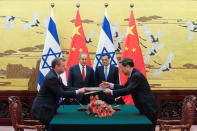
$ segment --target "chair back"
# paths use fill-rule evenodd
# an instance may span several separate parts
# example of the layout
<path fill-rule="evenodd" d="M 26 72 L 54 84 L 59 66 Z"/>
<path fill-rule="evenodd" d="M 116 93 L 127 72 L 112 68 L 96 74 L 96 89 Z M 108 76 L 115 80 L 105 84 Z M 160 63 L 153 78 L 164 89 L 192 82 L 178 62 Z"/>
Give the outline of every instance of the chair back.
<path fill-rule="evenodd" d="M 184 100 L 182 108 L 182 121 L 183 123 L 181 124 L 186 125 L 188 125 L 190 129 L 191 127 L 193 122 L 195 110 L 196 109 L 195 100 L 196 102 L 196 97 L 191 95 L 187 96 L 184 98 Z"/>
<path fill-rule="evenodd" d="M 8 96 L 9 110 L 11 119 L 12 125 L 14 128 L 14 129 L 18 128 L 15 126 L 17 125 L 23 124 L 22 107 L 21 102 L 19 98 L 20 97 L 14 96 L 10 96 L 9 98 Z"/>

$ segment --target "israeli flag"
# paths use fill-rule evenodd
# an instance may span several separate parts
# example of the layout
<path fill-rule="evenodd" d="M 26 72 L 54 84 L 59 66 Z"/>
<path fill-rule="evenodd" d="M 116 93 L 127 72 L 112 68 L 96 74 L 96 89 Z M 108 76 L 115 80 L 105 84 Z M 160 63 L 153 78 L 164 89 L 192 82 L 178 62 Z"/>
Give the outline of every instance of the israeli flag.
<path fill-rule="evenodd" d="M 102 63 L 101 58 L 103 54 L 108 54 L 110 56 L 111 62 L 110 60 L 110 65 L 114 65 L 117 66 L 117 58 L 115 52 L 115 48 L 113 42 L 111 30 L 110 25 L 107 14 L 107 8 L 105 8 L 105 14 L 103 23 L 101 31 L 100 36 L 99 42 L 97 47 L 96 56 L 94 62 L 93 69 L 95 70 L 98 66 L 102 66 Z"/>
<path fill-rule="evenodd" d="M 37 89 L 39 90 L 43 80 L 46 75 L 52 68 L 51 63 L 54 58 L 58 57 L 62 57 L 62 55 L 59 40 L 57 33 L 56 26 L 54 19 L 53 8 L 51 10 L 51 16 L 49 20 L 48 29 L 47 28 L 46 38 L 42 55 L 40 64 L 38 80 L 38 85 Z M 67 84 L 66 81 L 66 77 L 65 73 L 62 73 L 61 76 L 62 80 L 65 85 Z"/>

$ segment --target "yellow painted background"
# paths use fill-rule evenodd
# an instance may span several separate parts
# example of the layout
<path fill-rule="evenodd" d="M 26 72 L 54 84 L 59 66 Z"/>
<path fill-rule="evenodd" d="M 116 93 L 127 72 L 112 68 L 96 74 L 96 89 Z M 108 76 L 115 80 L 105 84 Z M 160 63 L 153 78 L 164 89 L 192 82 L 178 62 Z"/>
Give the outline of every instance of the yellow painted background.
<path fill-rule="evenodd" d="M 192 20 L 197 23 L 197 0 L 133 0 L 134 5 L 134 14 L 136 21 L 139 36 L 145 39 L 148 37 L 144 35 L 143 25 L 149 26 L 149 27 L 154 35 L 160 28 L 163 32 L 160 42 L 164 43 L 165 47 L 159 51 L 158 56 L 163 62 L 171 50 L 174 54 L 174 59 L 172 63 L 173 72 L 165 72 L 157 78 L 150 75 L 153 72 L 160 67 L 152 61 L 150 61 L 149 65 L 154 65 L 155 68 L 146 68 L 148 80 L 151 85 L 159 84 L 159 86 L 152 87 L 152 89 L 197 89 L 197 68 L 183 68 L 183 64 L 191 64 L 195 66 L 197 65 L 197 32 L 194 32 L 194 40 L 191 42 L 187 42 L 188 29 L 180 26 L 180 25 L 184 26 L 184 23 L 188 20 Z M 27 47 L 35 47 L 33 46 L 44 44 L 46 34 L 37 33 L 40 32 L 44 33 L 46 30 L 44 27 L 43 18 L 49 18 L 51 10 L 50 3 L 53 1 L 47 0 L 0 0 L 0 53 L 2 53 L 7 50 L 13 50 L 17 52 L 13 55 L 9 56 L 0 57 L 0 69 L 5 70 L 8 64 L 20 64 L 31 69 L 36 66 L 36 62 L 41 58 L 42 51 L 34 52 L 20 52 L 19 49 Z M 120 23 L 120 30 L 118 31 L 125 33 L 125 27 L 129 23 L 123 19 L 128 19 L 130 15 L 130 9 L 129 5 L 132 1 L 128 0 L 72 0 L 54 0 L 55 5 L 54 14 L 60 43 L 62 50 L 69 49 L 71 40 L 72 32 L 74 25 L 71 20 L 75 19 L 76 11 L 76 2 L 80 2 L 80 14 L 82 20 L 86 19 L 95 21 L 92 23 L 83 23 L 83 29 L 86 36 L 92 28 L 96 33 L 92 39 L 94 45 L 97 45 L 104 15 L 104 3 L 109 2 L 108 15 L 109 20 L 112 25 L 116 22 Z M 27 85 L 29 78 L 8 79 L 5 77 L 0 78 L 0 82 L 11 82 L 11 85 L 7 86 L 0 86 L 0 90 L 26 90 L 28 89 Z M 25 30 L 21 28 L 26 24 L 22 20 L 31 21 L 33 18 L 35 10 L 39 13 L 40 26 Z M 15 21 L 15 25 L 13 29 L 2 29 L 3 25 L 5 24 L 6 18 L 1 16 L 16 16 Z M 155 15 L 163 18 L 153 19 L 146 22 L 138 21 L 137 18 L 153 16 Z M 96 52 L 96 48 L 87 44 L 89 52 Z M 146 53 L 146 49 L 141 46 L 143 55 Z M 150 46 L 150 44 L 141 40 L 146 46 Z M 95 56 L 91 54 L 92 64 Z M 20 57 L 28 53 L 28 57 Z M 156 57 L 151 57 L 152 60 L 156 60 Z M 63 54 L 67 59 L 68 55 Z"/>

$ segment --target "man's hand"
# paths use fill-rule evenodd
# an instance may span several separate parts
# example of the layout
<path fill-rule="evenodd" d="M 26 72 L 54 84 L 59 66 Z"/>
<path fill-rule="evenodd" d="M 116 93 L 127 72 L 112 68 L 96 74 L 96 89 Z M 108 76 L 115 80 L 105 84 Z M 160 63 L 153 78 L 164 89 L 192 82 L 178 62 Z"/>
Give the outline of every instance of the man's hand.
<path fill-rule="evenodd" d="M 104 88 L 104 87 L 107 88 L 108 87 L 109 88 L 110 87 L 110 83 L 108 82 L 103 81 L 99 86 L 99 87 Z"/>
<path fill-rule="evenodd" d="M 69 101 L 70 103 L 74 101 L 74 99 L 73 98 L 69 98 Z"/>
<path fill-rule="evenodd" d="M 103 92 L 107 95 L 111 95 L 112 94 L 112 90 L 111 89 L 107 89 Z"/>
<path fill-rule="evenodd" d="M 86 92 L 85 88 L 81 88 L 79 89 L 78 90 L 79 95 L 80 94 L 84 94 Z"/>

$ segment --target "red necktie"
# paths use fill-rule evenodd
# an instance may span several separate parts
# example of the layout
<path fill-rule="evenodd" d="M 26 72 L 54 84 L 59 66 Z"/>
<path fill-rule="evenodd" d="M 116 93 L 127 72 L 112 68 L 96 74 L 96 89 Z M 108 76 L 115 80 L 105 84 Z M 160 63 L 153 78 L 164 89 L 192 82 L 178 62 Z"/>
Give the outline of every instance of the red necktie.
<path fill-rule="evenodd" d="M 84 82 L 85 80 L 85 72 L 84 68 L 86 67 L 82 66 L 82 78 Z"/>
<path fill-rule="evenodd" d="M 64 108 L 64 103 L 63 98 L 60 97 L 59 100 L 59 104 L 62 103 Z M 62 80 L 60 76 L 59 77 L 59 83 L 61 84 L 60 87 L 62 84 Z"/>
<path fill-rule="evenodd" d="M 59 80 L 60 84 L 62 84 L 62 80 L 60 76 L 59 75 Z"/>

